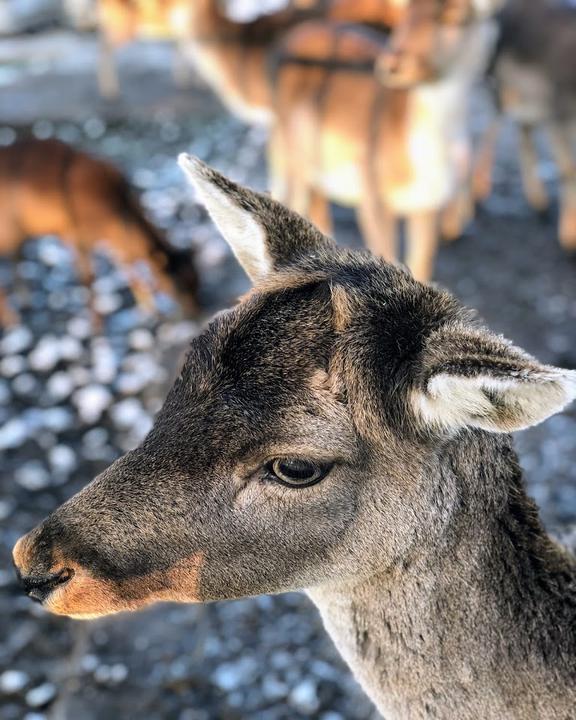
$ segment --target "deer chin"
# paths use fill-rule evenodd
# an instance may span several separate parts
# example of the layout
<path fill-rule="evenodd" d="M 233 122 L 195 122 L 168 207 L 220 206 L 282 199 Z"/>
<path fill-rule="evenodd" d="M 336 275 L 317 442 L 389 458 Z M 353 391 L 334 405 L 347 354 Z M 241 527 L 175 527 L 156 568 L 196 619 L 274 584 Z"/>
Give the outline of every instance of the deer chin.
<path fill-rule="evenodd" d="M 168 602 L 191 603 L 200 602 L 198 587 L 198 579 L 203 557 L 202 553 L 197 553 L 181 561 L 165 571 L 157 571 L 144 575 L 116 581 L 94 577 L 86 570 L 78 566 L 72 567 L 73 575 L 65 584 L 57 587 L 45 598 L 42 604 L 47 611 L 57 615 L 67 616 L 76 619 L 88 620 L 122 612 L 133 612 L 159 602 Z"/>

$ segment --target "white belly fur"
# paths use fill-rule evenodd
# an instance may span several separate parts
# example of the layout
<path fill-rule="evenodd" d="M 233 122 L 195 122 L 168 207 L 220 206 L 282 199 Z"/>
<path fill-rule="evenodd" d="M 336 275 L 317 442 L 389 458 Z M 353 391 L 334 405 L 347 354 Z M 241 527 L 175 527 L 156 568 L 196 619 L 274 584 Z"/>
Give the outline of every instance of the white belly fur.
<path fill-rule="evenodd" d="M 390 189 L 387 200 L 389 207 L 399 214 L 405 214 L 442 208 L 450 201 L 461 184 L 467 181 L 471 152 L 468 123 L 469 99 L 475 81 L 485 69 L 495 38 L 495 27 L 490 21 L 477 25 L 468 38 L 454 74 L 448 75 L 440 81 L 417 87 L 411 94 L 408 113 L 407 152 L 412 171 L 412 179 L 407 183 Z"/>

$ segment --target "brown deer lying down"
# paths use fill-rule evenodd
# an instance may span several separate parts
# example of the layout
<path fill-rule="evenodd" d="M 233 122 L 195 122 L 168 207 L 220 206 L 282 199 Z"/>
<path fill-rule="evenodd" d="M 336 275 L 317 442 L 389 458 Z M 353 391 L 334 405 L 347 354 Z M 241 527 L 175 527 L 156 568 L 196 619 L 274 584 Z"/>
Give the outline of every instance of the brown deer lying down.
<path fill-rule="evenodd" d="M 31 237 L 47 234 L 57 234 L 75 253 L 80 280 L 89 287 L 92 280 L 91 256 L 95 248 L 101 245 L 122 268 L 136 300 L 148 309 L 153 303 L 153 289 L 139 277 L 134 268 L 136 261 L 146 261 L 152 274 L 155 288 L 177 299 L 189 313 L 194 310 L 197 279 L 191 253 L 173 249 L 160 232 L 146 217 L 127 181 L 117 169 L 108 162 L 91 156 L 57 140 L 26 139 L 0 149 L 0 256 L 16 256 L 24 242 Z M 10 313 L 4 298 L 0 298 L 0 316 L 10 320 Z"/>
<path fill-rule="evenodd" d="M 226 55 L 244 53 L 244 47 L 256 44 L 270 48 L 280 34 L 301 21 L 315 17 L 333 18 L 337 20 L 387 25 L 395 21 L 399 14 L 398 7 L 404 0 L 313 0 L 306 2 L 294 0 L 284 10 L 258 18 L 252 22 L 240 23 L 230 20 L 220 8 L 217 0 L 98 0 L 98 12 L 101 41 L 99 72 L 99 84 L 101 95 L 111 99 L 119 96 L 119 80 L 113 57 L 115 49 L 138 38 L 175 39 L 177 46 L 177 53 L 175 57 L 174 74 L 177 84 L 184 84 L 187 78 L 186 60 L 187 46 L 192 42 L 204 45 L 227 45 Z M 207 12 L 211 15 L 210 27 L 200 26 L 197 19 Z M 234 72 L 239 72 L 239 68 L 235 65 Z"/>
<path fill-rule="evenodd" d="M 576 705 L 576 560 L 546 535 L 533 502 L 527 497 L 509 432 L 542 422 L 576 397 L 576 373 L 544 365 L 480 325 L 450 294 L 416 282 L 403 270 L 369 254 L 341 249 L 306 221 L 269 198 L 239 187 L 190 157 L 181 162 L 255 286 L 236 308 L 218 317 L 192 344 L 183 369 L 144 443 L 120 459 L 22 539 L 14 548 L 14 559 L 26 592 L 52 612 L 84 619 L 139 608 L 157 601 L 204 602 L 306 588 L 345 658 L 386 719 L 519 720 L 569 720 Z"/>
<path fill-rule="evenodd" d="M 547 210 L 549 202 L 546 190 L 537 170 L 538 159 L 534 141 L 535 130 L 545 128 L 549 135 L 561 185 L 560 240 L 565 249 L 576 251 L 576 74 L 574 70 L 576 62 L 576 5 L 565 0 L 509 0 L 500 18 L 500 39 L 493 67 L 493 71 L 500 114 L 488 129 L 478 158 L 475 176 L 475 194 L 480 201 L 491 193 L 495 145 L 503 116 L 508 115 L 518 124 L 520 133 L 520 157 L 523 183 L 526 196 L 532 206 L 539 211 Z"/>
<path fill-rule="evenodd" d="M 496 10 L 499 0 L 399 0 L 382 4 L 382 16 L 397 23 L 389 45 L 384 35 L 324 22 L 301 25 L 284 35 L 280 51 L 270 41 L 271 34 L 265 30 L 265 21 L 272 23 L 274 16 L 243 24 L 225 18 L 214 0 L 197 0 L 192 9 L 192 35 L 188 46 L 198 69 L 233 112 L 250 121 L 264 121 L 272 126 L 270 157 L 273 192 L 279 199 L 312 219 L 329 233 L 328 199 L 357 207 L 366 242 L 374 250 L 393 260 L 396 256 L 395 230 L 397 217 L 409 216 L 409 244 L 407 262 L 419 279 L 430 278 L 437 244 L 439 213 L 450 204 L 444 223 L 445 235 L 458 236 L 471 211 L 468 189 L 469 147 L 466 122 L 467 100 L 473 82 L 482 72 L 491 49 L 492 27 L 487 18 Z M 393 86 L 421 85 L 406 91 L 388 90 L 381 83 Z M 349 5 L 335 3 L 332 11 L 344 17 Z M 373 75 L 376 62 L 382 83 Z"/>

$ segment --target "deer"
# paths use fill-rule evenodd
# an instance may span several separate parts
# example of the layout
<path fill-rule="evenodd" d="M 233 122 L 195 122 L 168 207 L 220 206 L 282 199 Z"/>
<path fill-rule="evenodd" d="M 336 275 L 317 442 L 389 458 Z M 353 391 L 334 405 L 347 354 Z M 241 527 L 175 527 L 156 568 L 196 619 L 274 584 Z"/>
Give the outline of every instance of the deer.
<path fill-rule="evenodd" d="M 398 258 L 398 221 L 407 219 L 406 262 L 418 280 L 431 279 L 440 233 L 449 240 L 459 237 L 472 214 L 470 179 L 472 153 L 468 124 L 468 103 L 475 82 L 481 77 L 493 46 L 494 26 L 491 18 L 497 4 L 469 1 L 408 0 L 403 19 L 395 26 L 389 39 L 357 27 L 340 27 L 320 22 L 303 24 L 288 34 L 278 55 L 275 80 L 276 122 L 272 127 L 269 154 L 274 196 L 308 217 L 326 234 L 332 234 L 328 199 L 356 209 L 363 236 L 369 248 L 392 261 Z M 348 98 L 354 98 L 352 113 Z"/>
<path fill-rule="evenodd" d="M 538 173 L 538 154 L 534 139 L 537 130 L 544 129 L 548 134 L 554 159 L 558 169 L 561 189 L 559 235 L 561 245 L 568 251 L 576 252 L 576 165 L 574 124 L 576 119 L 576 83 L 570 68 L 576 54 L 576 7 L 568 2 L 549 2 L 545 0 L 509 0 L 499 18 L 500 37 L 490 73 L 496 98 L 497 113 L 492 123 L 487 126 L 477 158 L 474 176 L 474 191 L 478 202 L 486 199 L 492 191 L 492 176 L 496 144 L 504 117 L 510 117 L 519 129 L 519 156 L 524 193 L 531 206 L 539 213 L 546 213 L 549 207 L 549 198 L 544 184 Z"/>
<path fill-rule="evenodd" d="M 137 303 L 147 311 L 154 309 L 154 289 L 165 293 L 179 303 L 188 315 L 196 312 L 197 276 L 192 252 L 173 248 L 159 229 L 148 219 L 128 182 L 118 169 L 109 162 L 85 153 L 60 140 L 27 138 L 0 149 L 0 256 L 17 258 L 25 242 L 31 238 L 48 234 L 57 235 L 73 252 L 80 281 L 89 289 L 93 280 L 92 253 L 100 246 L 120 265 Z M 17 315 L 0 294 L 0 322 L 11 324 L 17 321 Z M 135 267 L 138 262 L 147 263 L 152 277 L 152 283 L 145 281 Z"/>
<path fill-rule="evenodd" d="M 175 41 L 176 47 L 172 72 L 175 81 L 178 86 L 184 87 L 188 81 L 189 71 L 183 50 L 183 45 L 188 36 L 190 17 L 191 0 L 98 0 L 96 10 L 99 32 L 100 48 L 97 73 L 99 90 L 102 97 L 108 100 L 118 99 L 120 95 L 120 83 L 114 57 L 116 52 L 120 47 L 137 39 L 170 39 Z"/>
<path fill-rule="evenodd" d="M 114 60 L 115 51 L 120 47 L 139 38 L 174 39 L 176 47 L 173 75 L 177 85 L 185 87 L 189 74 L 188 57 L 192 54 L 201 65 L 212 57 L 214 48 L 207 48 L 212 44 L 221 60 L 216 65 L 224 64 L 226 74 L 232 73 L 235 78 L 240 74 L 239 66 L 227 64 L 231 55 L 238 61 L 245 54 L 244 45 L 253 49 L 257 46 L 270 47 L 282 32 L 302 21 L 316 17 L 332 18 L 339 21 L 386 25 L 397 20 L 403 0 L 311 0 L 311 2 L 296 0 L 280 11 L 259 17 L 254 21 L 242 23 L 231 20 L 220 7 L 217 0 L 128 0 L 98 0 L 98 23 L 100 30 L 100 51 L 98 73 L 98 82 L 101 95 L 110 101 L 120 96 L 120 84 Z M 255 68 L 247 67 L 246 74 L 251 76 Z"/>
<path fill-rule="evenodd" d="M 287 32 L 305 21 L 320 17 L 328 21 L 368 23 L 386 29 L 387 23 L 398 22 L 403 15 L 404 0 L 326 0 L 318 2 L 298 2 L 276 13 L 261 16 L 250 22 L 239 22 L 231 19 L 223 12 L 217 0 L 196 0 L 189 8 L 190 16 L 189 35 L 184 47 L 187 56 L 200 75 L 215 92 L 231 112 L 250 124 L 271 125 L 275 119 L 274 96 L 274 79 L 270 73 L 270 66 L 273 62 L 276 45 Z"/>
<path fill-rule="evenodd" d="M 510 433 L 540 423 L 576 398 L 576 372 L 546 365 L 491 331 L 447 291 L 415 280 L 406 269 L 367 252 L 341 248 L 301 216 L 269 197 L 236 184 L 193 157 L 181 156 L 181 166 L 254 285 L 235 307 L 217 316 L 191 344 L 186 361 L 147 437 L 17 542 L 12 556 L 25 592 L 51 613 L 82 619 L 135 610 L 160 601 L 202 603 L 303 589 L 317 606 L 338 649 L 385 718 L 398 720 L 436 717 L 451 720 L 569 720 L 576 705 L 576 558 L 545 534 L 535 503 L 528 498 Z"/>
<path fill-rule="evenodd" d="M 333 2 L 328 19 L 298 23 L 293 29 L 285 29 L 273 45 L 270 24 L 278 26 L 276 15 L 249 23 L 237 23 L 225 17 L 214 0 L 198 0 L 192 12 L 193 31 L 188 47 L 196 67 L 232 112 L 249 122 L 266 124 L 270 131 L 268 155 L 273 196 L 313 220 L 327 235 L 332 232 L 328 200 L 355 207 L 367 246 L 391 260 L 397 258 L 396 232 L 398 219 L 408 216 L 409 236 L 406 262 L 419 279 L 431 278 L 441 215 L 443 235 L 458 238 L 472 211 L 469 189 L 469 144 L 465 111 L 472 84 L 482 73 L 492 47 L 493 29 L 491 19 L 499 0 L 395 0 L 378 4 L 357 5 L 364 22 L 377 17 L 391 24 L 392 35 L 329 21 L 344 19 L 351 10 L 350 1 Z M 350 113 L 349 97 L 355 97 L 354 113 Z"/>

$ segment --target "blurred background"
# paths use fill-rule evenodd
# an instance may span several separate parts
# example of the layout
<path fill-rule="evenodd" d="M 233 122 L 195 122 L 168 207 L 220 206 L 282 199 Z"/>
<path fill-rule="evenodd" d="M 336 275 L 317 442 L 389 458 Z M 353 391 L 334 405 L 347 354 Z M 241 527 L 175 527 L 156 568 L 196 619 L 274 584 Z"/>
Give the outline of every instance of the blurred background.
<path fill-rule="evenodd" d="M 0 720 L 157 719 L 175 720 L 276 719 L 364 720 L 378 717 L 323 632 L 316 609 L 300 594 L 202 606 L 162 606 L 134 615 L 107 618 L 87 624 L 50 616 L 20 593 L 11 565 L 11 549 L 16 539 L 128 449 L 134 447 L 148 431 L 188 343 L 211 314 L 233 303 L 249 284 L 228 249 L 195 200 L 174 160 L 180 151 L 196 154 L 237 180 L 261 190 L 269 188 L 265 156 L 268 128 L 249 124 L 232 115 L 192 62 L 180 64 L 173 40 L 152 32 L 153 39 L 127 36 L 112 51 L 119 81 L 118 92 L 99 91 L 97 69 L 101 60 L 96 3 L 89 0 L 0 0 L 0 151 L 24 139 L 59 140 L 114 164 L 130 180 L 146 214 L 175 251 L 191 252 L 199 286 L 188 288 L 198 310 L 188 315 L 168 294 L 156 293 L 153 309 L 135 300 L 121 267 L 95 244 L 91 286 L 79 281 L 73 246 L 49 229 L 14 247 L 0 234 L 0 283 L 8 310 L 0 335 Z M 576 262 L 557 241 L 558 171 L 545 143 L 538 139 L 539 170 L 552 203 L 538 215 L 527 203 L 521 185 L 514 123 L 507 122 L 498 140 L 493 190 L 457 242 L 440 246 L 434 280 L 449 289 L 499 331 L 546 362 L 576 369 Z M 540 505 L 549 528 L 576 523 L 576 412 L 574 408 L 516 439 L 530 492 Z M 283 1 L 230 0 L 221 9 L 238 23 L 286 7 Z M 488 83 L 480 76 L 472 96 L 471 130 L 477 139 L 487 125 L 491 111 Z M 334 207 L 337 242 L 360 248 L 362 241 L 352 210 Z M 15 206 L 10 193 L 16 175 L 0 157 L 0 223 L 7 225 Z M 35 188 L 49 198 L 66 165 Z M 35 217 L 42 211 L 40 201 L 28 211 Z"/>

